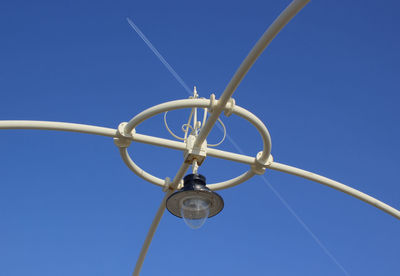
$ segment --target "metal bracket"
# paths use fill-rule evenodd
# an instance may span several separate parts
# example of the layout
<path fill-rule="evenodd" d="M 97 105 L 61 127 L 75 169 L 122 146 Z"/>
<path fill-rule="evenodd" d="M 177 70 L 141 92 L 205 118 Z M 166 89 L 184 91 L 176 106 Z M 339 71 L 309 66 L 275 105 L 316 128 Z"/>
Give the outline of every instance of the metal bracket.
<path fill-rule="evenodd" d="M 131 133 L 126 133 L 125 128 L 125 127 L 127 124 L 127 122 L 123 122 L 118 125 L 117 133 L 118 137 L 113 138 L 114 142 L 117 147 L 124 148 L 128 148 L 131 143 L 133 138 L 133 134 L 136 132 L 134 128 Z"/>
<path fill-rule="evenodd" d="M 164 184 L 163 191 L 166 192 L 170 189 L 170 184 L 172 183 L 169 177 L 166 177 L 165 180 Z"/>
<path fill-rule="evenodd" d="M 230 98 L 225 107 L 223 107 L 225 116 L 228 117 L 233 114 L 233 111 L 235 106 L 235 102 L 234 98 Z M 210 97 L 210 101 L 209 110 L 211 114 L 217 107 L 219 101 L 216 99 L 215 94 L 211 94 Z"/>
<path fill-rule="evenodd" d="M 256 174 L 261 175 L 265 173 L 266 167 L 268 167 L 273 161 L 273 156 L 270 154 L 267 160 L 261 160 L 260 158 L 262 154 L 262 152 L 259 152 L 256 157 L 255 160 L 256 161 L 251 167 L 252 171 Z"/>
<path fill-rule="evenodd" d="M 210 100 L 209 111 L 211 114 L 217 105 L 218 103 L 218 100 L 216 100 L 215 94 L 211 94 L 210 96 Z"/>
<path fill-rule="evenodd" d="M 234 107 L 235 107 L 235 102 L 234 98 L 230 98 L 226 105 L 224 113 L 226 117 L 230 117 L 228 116 L 232 115 Z"/>
<path fill-rule="evenodd" d="M 185 163 L 192 164 L 195 159 L 197 161 L 197 165 L 201 165 L 205 159 L 207 150 L 207 144 L 206 140 L 204 141 L 200 147 L 194 147 L 195 139 L 196 141 L 196 136 L 192 135 L 187 136 L 186 145 L 186 149 L 184 153 L 184 157 Z"/>

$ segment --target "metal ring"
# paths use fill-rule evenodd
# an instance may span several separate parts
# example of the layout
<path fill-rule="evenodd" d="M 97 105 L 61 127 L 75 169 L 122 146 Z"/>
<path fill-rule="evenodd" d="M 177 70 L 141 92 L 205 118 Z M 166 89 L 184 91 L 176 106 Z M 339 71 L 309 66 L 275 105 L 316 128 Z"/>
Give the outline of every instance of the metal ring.
<path fill-rule="evenodd" d="M 143 111 L 131 119 L 125 127 L 125 131 L 129 133 L 144 121 L 154 116 L 167 111 L 186 108 L 208 108 L 210 104 L 210 99 L 185 99 L 181 100 L 171 101 L 154 106 Z M 233 113 L 245 119 L 255 126 L 262 138 L 263 142 L 263 150 L 260 159 L 266 161 L 270 155 L 271 149 L 271 139 L 268 130 L 259 118 L 249 111 L 236 105 L 233 109 Z M 130 157 L 126 149 L 121 151 L 120 151 L 122 158 L 129 168 L 136 174 L 145 180 L 156 185 L 163 187 L 165 186 L 165 181 L 146 172 L 134 163 Z M 236 177 L 229 180 L 207 185 L 212 190 L 219 190 L 228 188 L 239 184 L 249 179 L 256 174 L 250 168 L 248 171 Z"/>

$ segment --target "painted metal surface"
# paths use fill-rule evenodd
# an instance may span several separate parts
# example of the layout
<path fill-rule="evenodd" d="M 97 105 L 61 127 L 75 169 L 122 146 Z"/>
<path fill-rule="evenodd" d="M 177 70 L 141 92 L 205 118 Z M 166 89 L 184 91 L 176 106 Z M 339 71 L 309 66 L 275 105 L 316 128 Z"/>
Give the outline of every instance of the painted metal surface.
<path fill-rule="evenodd" d="M 223 182 L 207 185 L 211 190 L 219 190 L 228 188 L 244 182 L 255 175 L 264 173 L 266 168 L 283 172 L 305 178 L 330 187 L 359 199 L 391 215 L 400 220 L 400 211 L 395 209 L 379 200 L 357 190 L 331 179 L 297 168 L 272 161 L 271 150 L 271 139 L 267 128 L 254 114 L 234 104 L 232 96 L 241 81 L 257 59 L 277 34 L 310 0 L 294 0 L 279 16 L 266 31 L 259 40 L 242 63 L 218 100 L 213 97 L 206 99 L 193 98 L 168 102 L 157 105 L 145 110 L 134 117 L 128 123 L 123 123 L 116 129 L 88 125 L 59 122 L 37 121 L 0 121 L 0 129 L 38 129 L 75 132 L 98 135 L 114 138 L 124 162 L 135 174 L 147 181 L 163 188 L 165 195 L 153 220 L 139 255 L 133 274 L 135 276 L 139 274 L 152 239 L 165 210 L 165 201 L 182 183 L 182 179 L 191 165 L 184 161 L 172 181 L 168 177 L 164 179 L 151 175 L 139 167 L 130 157 L 127 149 L 132 141 L 179 150 L 184 152 L 188 150 L 186 140 L 188 132 L 182 142 L 135 133 L 135 128 L 141 123 L 155 115 L 173 110 L 185 108 L 191 108 L 194 119 L 194 129 L 197 123 L 197 109 L 204 109 L 205 114 L 209 111 L 210 115 L 207 121 L 204 115 L 200 130 L 191 148 L 201 147 L 223 111 L 228 116 L 232 113 L 247 120 L 256 127 L 260 134 L 263 142 L 263 150 L 255 157 L 210 148 L 206 147 L 206 155 L 208 156 L 246 164 L 250 166 L 249 170 L 235 178 Z"/>

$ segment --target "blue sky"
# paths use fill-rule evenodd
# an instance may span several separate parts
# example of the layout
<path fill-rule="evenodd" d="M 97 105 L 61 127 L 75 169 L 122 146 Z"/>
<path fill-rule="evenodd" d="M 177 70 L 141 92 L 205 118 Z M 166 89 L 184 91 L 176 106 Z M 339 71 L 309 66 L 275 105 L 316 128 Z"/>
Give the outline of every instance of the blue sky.
<path fill-rule="evenodd" d="M 267 27 L 290 1 L 250 1 L 4 1 L 0 3 L 0 119 L 64 121 L 117 128 L 120 122 L 127 121 L 146 108 L 163 102 L 187 97 L 187 93 L 165 68 L 130 27 L 125 18 L 130 16 L 190 87 L 196 85 L 201 96 L 220 95 L 238 66 Z M 396 208 L 400 209 L 399 161 L 400 119 L 399 99 L 400 48 L 398 1 L 312 1 L 285 27 L 255 64 L 234 94 L 236 103 L 257 115 L 267 125 L 272 137 L 272 153 L 276 161 L 319 173 L 367 193 Z M 81 134 L 26 130 L 1 130 L 0 135 L 0 275 L 130 275 L 149 227 L 163 195 L 160 188 L 145 182 L 131 172 L 123 163 L 111 138 Z M 221 214 L 211 219 L 198 231 L 189 230 L 182 221 L 165 212 L 142 269 L 142 275 L 346 275 L 314 240 L 259 176 L 243 184 L 220 192 L 226 203 Z M 265 177 L 324 245 L 349 275 L 398 275 L 399 238 L 400 224 L 396 219 L 358 200 L 310 181 L 268 170 Z M 133 143 L 129 151 L 141 167 L 162 178 L 174 176 L 182 159 L 180 152 Z M 240 118 L 223 118 L 230 135 L 247 155 L 255 155 L 263 144 L 255 130 Z M 247 166 L 214 159 L 209 157 L 199 171 L 212 183 L 231 178 L 246 170 Z M 168 138 L 160 115 L 138 127 L 138 132 Z M 169 114 L 172 127 L 178 132 L 187 111 Z M 220 138 L 220 132 L 214 131 L 209 138 L 210 143 Z M 220 148 L 235 151 L 234 147 L 226 141 Z"/>

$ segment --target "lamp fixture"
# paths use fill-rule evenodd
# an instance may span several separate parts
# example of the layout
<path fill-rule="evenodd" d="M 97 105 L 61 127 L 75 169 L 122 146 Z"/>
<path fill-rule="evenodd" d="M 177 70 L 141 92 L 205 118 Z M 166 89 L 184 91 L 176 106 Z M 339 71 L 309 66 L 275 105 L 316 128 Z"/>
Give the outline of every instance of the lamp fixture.
<path fill-rule="evenodd" d="M 223 198 L 214 191 L 230 188 L 247 181 L 254 176 L 264 174 L 267 169 L 295 175 L 316 182 L 347 194 L 379 209 L 400 220 L 400 211 L 369 195 L 324 176 L 274 161 L 271 154 L 271 139 L 268 129 L 261 120 L 249 111 L 235 104 L 232 96 L 242 80 L 260 55 L 278 33 L 310 0 L 293 0 L 264 33 L 242 63 L 218 99 L 212 93 L 209 99 L 199 98 L 195 88 L 194 94 L 187 99 L 178 100 L 162 103 L 147 109 L 138 114 L 129 121 L 120 123 L 117 129 L 97 126 L 62 122 L 44 121 L 9 120 L 0 120 L 0 129 L 37 129 L 76 132 L 99 135 L 113 138 L 115 144 L 118 148 L 122 159 L 129 169 L 144 180 L 155 185 L 162 187 L 165 194 L 147 234 L 134 269 L 133 276 L 138 276 L 156 230 L 166 208 L 174 215 L 183 219 L 188 226 L 195 229 L 201 227 L 207 218 L 214 216 L 220 212 L 224 206 Z M 184 153 L 182 163 L 174 178 L 160 178 L 152 175 L 139 167 L 131 158 L 128 152 L 128 148 L 132 142 L 143 143 L 178 150 Z M 245 119 L 257 129 L 262 139 L 263 148 L 255 157 L 212 148 L 219 145 L 224 140 L 226 133 L 225 127 L 219 117 L 223 114 L 228 117 L 233 114 Z M 187 123 L 182 128 L 186 134 L 183 138 L 176 135 L 169 129 L 164 114 L 164 119 L 167 129 L 178 141 L 142 134 L 136 131 L 138 126 L 146 120 L 156 115 L 174 110 L 191 108 L 192 112 Z M 248 165 L 248 170 L 237 177 L 221 182 L 206 185 L 206 178 L 197 173 L 197 169 L 207 157 L 213 157 L 240 163 Z M 128 19 L 129 23 L 180 83 L 190 92 L 182 80 L 132 21 Z M 222 140 L 216 144 L 208 144 L 206 140 L 216 122 L 220 123 L 224 131 Z M 203 120 L 198 122 L 197 109 L 204 111 Z M 190 166 L 191 164 L 194 172 L 184 177 Z M 183 177 L 183 188 L 173 193 L 181 183 Z"/>
<path fill-rule="evenodd" d="M 224 201 L 220 195 L 206 187 L 206 179 L 202 174 L 188 174 L 184 178 L 184 184 L 183 188 L 169 196 L 166 202 L 166 207 L 171 214 L 184 219 L 185 223 L 192 229 L 198 229 L 204 224 L 207 218 L 212 217 L 220 213 L 224 206 Z"/>

